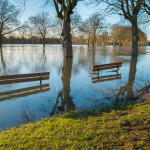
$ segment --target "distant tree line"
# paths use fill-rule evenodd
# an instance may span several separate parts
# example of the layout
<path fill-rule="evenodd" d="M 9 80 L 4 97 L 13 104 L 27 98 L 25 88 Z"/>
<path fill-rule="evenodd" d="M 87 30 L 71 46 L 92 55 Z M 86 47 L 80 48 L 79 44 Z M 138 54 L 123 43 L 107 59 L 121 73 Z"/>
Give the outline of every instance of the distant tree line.
<path fill-rule="evenodd" d="M 57 44 L 61 42 L 63 48 L 64 56 L 67 58 L 73 57 L 72 48 L 72 44 L 87 44 L 89 48 L 90 46 L 95 47 L 99 43 L 103 46 L 107 45 L 111 41 L 113 45 L 128 46 L 132 46 L 132 54 L 138 54 L 138 45 L 146 45 L 147 41 L 146 35 L 142 31 L 138 26 L 138 22 L 139 23 L 149 22 L 150 0 L 130 0 L 132 1 L 124 0 L 92 0 L 91 3 L 96 2 L 98 8 L 100 3 L 105 4 L 107 10 L 105 10 L 108 14 L 111 12 L 123 17 L 123 18 L 129 22 L 131 26 L 129 27 L 120 26 L 116 25 L 112 27 L 111 32 L 108 32 L 109 30 L 104 17 L 98 13 L 91 14 L 87 20 L 83 21 L 81 17 L 73 11 L 77 4 L 80 0 L 73 0 L 69 1 L 65 0 L 61 1 L 55 0 L 52 1 L 56 10 L 57 16 L 58 19 L 53 19 L 49 14 L 45 12 L 41 12 L 34 16 L 32 16 L 22 25 L 19 21 L 21 11 L 7 0 L 1 0 L 0 3 L 0 48 L 2 47 L 2 43 L 11 43 L 34 44 L 43 44 L 43 48 L 47 44 L 55 43 Z M 9 35 L 16 31 L 19 32 L 19 37 Z M 47 0 L 47 5 L 51 4 L 49 0 Z M 55 35 L 54 39 L 51 37 Z M 23 0 L 24 2 L 27 0 Z"/>
<path fill-rule="evenodd" d="M 131 31 L 131 27 L 127 26 L 124 26 L 114 25 L 111 30 L 110 37 L 110 39 L 114 46 L 118 45 L 121 46 L 131 46 L 132 44 L 131 35 L 132 35 Z M 141 29 L 138 29 L 138 33 L 139 37 L 138 44 L 139 46 L 143 46 L 148 45 L 148 43 L 146 35 Z"/>
<path fill-rule="evenodd" d="M 82 25 L 86 22 L 81 22 L 81 26 L 78 26 L 78 29 L 76 29 L 76 33 L 78 34 L 72 34 L 75 36 L 72 36 L 72 43 L 75 44 L 87 44 L 88 47 L 96 47 L 98 44 L 103 47 L 107 45 L 120 46 L 128 46 L 128 47 L 132 45 L 131 38 L 131 27 L 129 26 L 113 25 L 109 34 L 107 30 L 102 30 L 102 27 L 99 28 L 101 29 L 95 29 L 95 26 L 92 26 L 88 25 L 88 27 Z M 43 40 L 42 37 L 33 35 L 28 37 L 23 36 L 19 37 L 13 36 L 4 37 L 3 40 L 3 44 L 43 44 Z M 139 30 L 139 40 L 138 44 L 139 46 L 143 46 L 148 45 L 147 37 L 145 33 L 140 29 Z M 46 37 L 44 43 L 47 44 L 61 44 L 61 38 L 55 33 L 58 37 Z M 90 27 L 90 31 L 89 29 Z"/>
<path fill-rule="evenodd" d="M 39 37 L 35 36 L 31 36 L 30 38 L 20 37 L 8 36 L 10 37 L 4 37 L 3 40 L 3 44 L 43 44 L 43 39 Z M 45 44 L 61 44 L 61 40 L 59 38 L 53 37 L 51 38 L 46 38 L 45 40 Z"/>

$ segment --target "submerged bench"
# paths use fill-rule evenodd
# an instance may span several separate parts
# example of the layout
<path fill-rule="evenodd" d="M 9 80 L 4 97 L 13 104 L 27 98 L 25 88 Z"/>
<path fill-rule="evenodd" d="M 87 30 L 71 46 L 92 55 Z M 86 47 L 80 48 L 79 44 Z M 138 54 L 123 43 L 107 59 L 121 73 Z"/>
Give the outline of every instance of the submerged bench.
<path fill-rule="evenodd" d="M 47 72 L 42 72 L 44 73 L 39 73 L 25 74 L 14 75 L 0 76 L 0 85 L 3 84 L 10 84 L 15 83 L 26 82 L 39 81 L 40 85 L 42 82 L 42 80 L 48 80 L 49 78 L 49 74 L 51 73 Z"/>
<path fill-rule="evenodd" d="M 98 74 L 100 70 L 104 70 L 108 69 L 117 68 L 117 72 L 119 70 L 122 65 L 122 62 L 116 62 L 118 63 L 113 63 L 100 65 L 96 65 L 92 66 L 92 72 L 97 71 Z"/>

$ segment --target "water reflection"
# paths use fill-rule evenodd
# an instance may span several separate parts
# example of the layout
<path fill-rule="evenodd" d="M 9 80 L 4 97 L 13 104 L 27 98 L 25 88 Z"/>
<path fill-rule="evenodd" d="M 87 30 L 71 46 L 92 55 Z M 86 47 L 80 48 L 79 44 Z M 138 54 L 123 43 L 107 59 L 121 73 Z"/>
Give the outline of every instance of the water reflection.
<path fill-rule="evenodd" d="M 116 104 L 120 103 L 120 102 L 124 101 L 125 103 L 132 102 L 135 100 L 136 100 L 142 96 L 144 94 L 148 93 L 150 88 L 150 84 L 147 85 L 147 84 L 144 85 L 146 86 L 138 90 L 133 89 L 135 88 L 134 85 L 137 69 L 138 56 L 134 55 L 132 55 L 131 58 L 130 64 L 130 68 L 128 80 L 127 84 L 121 87 L 120 88 L 117 94 L 116 93 L 116 98 L 114 102 Z"/>
<path fill-rule="evenodd" d="M 50 90 L 49 85 L 50 84 L 42 84 L 44 85 L 35 86 L 24 88 L 17 89 L 9 91 L 1 92 L 0 95 L 0 102 L 3 101 L 7 100 L 12 99 L 15 97 L 23 97 L 35 94 L 42 93 L 40 92 L 45 92 Z"/>
<path fill-rule="evenodd" d="M 94 84 L 95 83 L 109 81 L 114 80 L 121 79 L 121 74 L 117 74 L 119 73 L 112 75 L 99 76 L 99 74 L 97 74 L 97 77 L 92 77 L 92 83 Z"/>
<path fill-rule="evenodd" d="M 1 68 L 2 75 L 6 75 L 7 73 L 7 68 L 4 58 L 2 48 L 1 50 L 1 54 L 0 52 L 1 57 L 1 61 L 2 69 Z"/>
<path fill-rule="evenodd" d="M 51 117 L 54 113 L 55 113 L 67 111 L 68 113 L 68 111 L 72 111 L 76 109 L 76 107 L 74 103 L 73 102 L 73 98 L 74 97 L 70 96 L 70 84 L 72 69 L 73 59 L 71 58 L 64 58 L 62 70 L 62 75 L 61 80 L 62 78 L 63 89 L 58 92 L 58 95 L 56 99 L 56 105 L 55 103 L 54 108 L 50 114 Z"/>
<path fill-rule="evenodd" d="M 106 105 L 114 105 L 123 104 L 131 100 L 133 101 L 150 90 L 150 72 L 149 68 L 150 58 L 150 52 L 145 55 L 142 52 L 149 52 L 150 48 L 142 48 L 138 58 L 134 56 L 131 59 L 130 49 L 126 48 L 117 48 L 109 47 L 94 49 L 89 49 L 85 46 L 74 46 L 73 48 L 74 58 L 64 59 L 61 47 L 60 45 L 46 45 L 45 50 L 39 45 L 5 45 L 0 57 L 0 76 L 4 75 L 19 74 L 25 74 L 37 72 L 50 72 L 50 78 L 47 84 L 44 80 L 42 89 L 35 82 L 6 85 L 0 85 L 0 128 L 6 128 L 11 125 L 21 124 L 30 121 L 35 121 L 41 118 L 54 115 L 60 112 L 75 110 L 92 109 L 98 109 Z M 98 76 L 88 76 L 91 71 L 92 65 L 114 63 L 117 62 L 123 62 L 123 66 L 119 69 L 119 74 L 105 70 Z M 48 84 L 49 84 L 51 88 L 50 92 Z"/>
<path fill-rule="evenodd" d="M 116 103 L 119 102 L 119 99 L 129 100 L 133 100 L 135 99 L 133 89 L 134 79 L 135 81 L 136 70 L 137 60 L 138 56 L 134 55 L 131 56 L 130 68 L 128 80 L 128 83 L 124 86 L 121 87 L 117 95 L 116 101 L 117 99 Z"/>

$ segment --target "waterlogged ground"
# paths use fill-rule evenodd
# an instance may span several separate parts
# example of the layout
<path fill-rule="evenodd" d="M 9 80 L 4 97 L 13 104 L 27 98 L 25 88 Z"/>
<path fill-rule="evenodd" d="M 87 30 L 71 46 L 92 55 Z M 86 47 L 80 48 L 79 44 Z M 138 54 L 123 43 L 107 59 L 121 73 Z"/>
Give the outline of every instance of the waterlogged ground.
<path fill-rule="evenodd" d="M 123 105 L 127 103 L 131 103 L 136 102 L 137 99 L 149 91 L 150 87 L 150 47 L 144 47 L 140 48 L 138 57 L 130 57 L 130 48 L 109 47 L 103 48 L 98 47 L 95 49 L 89 49 L 85 46 L 73 46 L 74 55 L 73 59 L 63 59 L 63 53 L 60 45 L 47 45 L 45 51 L 43 50 L 41 45 L 4 45 L 2 53 L 0 53 L 0 76 L 16 74 L 23 74 L 41 72 L 50 72 L 50 79 L 42 82 L 42 87 L 39 86 L 39 82 L 30 82 L 5 85 L 0 85 L 0 128 L 5 129 L 11 126 L 14 126 L 32 121 L 35 121 L 48 116 L 52 116 L 58 113 L 68 111 L 89 109 L 99 109 L 107 106 L 116 105 Z M 114 69 L 102 71 L 98 75 L 91 73 L 92 65 L 100 64 L 113 63 L 116 62 L 124 62 L 118 73 Z"/>

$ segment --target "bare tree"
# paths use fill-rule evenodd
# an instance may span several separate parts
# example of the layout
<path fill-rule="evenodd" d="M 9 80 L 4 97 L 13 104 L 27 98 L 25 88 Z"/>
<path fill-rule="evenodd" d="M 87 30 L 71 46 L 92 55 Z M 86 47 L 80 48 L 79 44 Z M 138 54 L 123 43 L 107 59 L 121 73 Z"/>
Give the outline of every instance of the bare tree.
<path fill-rule="evenodd" d="M 149 7 L 149 1 L 147 0 L 94 0 L 99 3 L 102 2 L 104 2 L 107 6 L 106 10 L 107 10 L 112 13 L 115 13 L 121 16 L 122 16 L 131 23 L 132 29 L 131 27 L 132 33 L 132 53 L 133 55 L 137 55 L 138 53 L 138 42 L 139 38 L 138 31 L 138 21 L 140 22 L 147 17 L 145 12 L 146 6 L 144 8 L 144 3 L 142 5 L 142 1 L 145 2 Z"/>
<path fill-rule="evenodd" d="M 129 27 L 117 25 L 113 25 L 111 31 L 110 35 L 111 41 L 112 41 L 114 46 L 117 46 L 115 45 L 119 44 L 119 46 L 131 46 L 131 28 Z"/>
<path fill-rule="evenodd" d="M 87 21 L 84 21 L 81 25 L 79 29 L 87 39 L 87 46 L 89 47 L 90 46 L 91 32 L 89 24 L 89 21 L 85 20 Z"/>
<path fill-rule="evenodd" d="M 64 52 L 64 57 L 69 58 L 73 57 L 72 48 L 71 30 L 70 26 L 71 20 L 71 15 L 73 14 L 73 10 L 76 6 L 79 1 L 82 1 L 80 0 L 53 0 L 54 5 L 57 13 L 57 17 L 62 20 L 63 24 L 62 35 L 61 33 L 62 39 L 62 45 Z"/>
<path fill-rule="evenodd" d="M 13 5 L 8 2 L 8 0 L 0 0 L 0 48 L 2 48 L 2 44 L 3 38 L 4 36 L 9 34 L 21 28 L 22 26 L 19 27 L 20 23 L 18 20 L 19 14 L 20 14 L 20 10 L 18 9 Z"/>
<path fill-rule="evenodd" d="M 55 36 L 57 36 L 62 42 L 62 38 L 61 35 L 63 27 L 63 23 L 59 18 L 55 18 L 54 22 L 53 20 L 53 24 L 52 27 L 53 25 L 53 30 L 55 34 Z"/>
<path fill-rule="evenodd" d="M 48 34 L 50 30 L 51 25 L 50 18 L 47 16 L 49 16 L 48 13 L 44 12 L 43 12 L 41 13 L 40 13 L 35 16 L 31 16 L 29 19 L 32 31 L 39 35 L 42 39 L 43 41 L 43 48 L 45 48 L 45 45 L 46 37 Z"/>
<path fill-rule="evenodd" d="M 73 37 L 78 36 L 79 32 L 80 32 L 79 29 L 82 23 L 82 19 L 80 15 L 76 13 L 75 12 L 72 16 L 71 14 L 71 33 Z"/>
<path fill-rule="evenodd" d="M 110 39 L 110 38 L 107 31 L 104 31 L 98 36 L 97 41 L 102 45 L 100 46 L 105 47 L 108 43 Z"/>
<path fill-rule="evenodd" d="M 92 47 L 95 47 L 97 42 L 97 38 L 99 34 L 100 36 L 100 33 L 102 30 L 104 26 L 102 22 L 103 22 L 103 18 L 98 14 L 93 14 L 84 22 L 83 22 L 80 28 L 80 31 L 84 33 L 86 36 L 88 40 L 88 48 L 91 41 Z"/>
<path fill-rule="evenodd" d="M 68 58 L 72 58 L 73 57 L 72 48 L 71 30 L 70 26 L 71 20 L 71 16 L 73 13 L 73 11 L 79 1 L 83 1 L 81 0 L 44 0 L 46 1 L 45 4 L 47 5 L 52 1 L 55 7 L 56 13 L 57 13 L 57 17 L 61 20 L 62 20 L 63 24 L 63 27 L 61 35 L 62 37 L 62 45 L 64 52 L 64 57 Z M 18 0 L 20 1 L 25 5 L 26 0 Z"/>
<path fill-rule="evenodd" d="M 150 15 L 150 0 L 142 0 L 142 3 L 144 7 L 145 12 L 149 15 Z"/>
<path fill-rule="evenodd" d="M 70 23 L 71 28 L 71 32 L 72 38 L 75 38 L 75 36 L 78 36 L 79 32 L 79 26 L 81 25 L 82 21 L 82 20 L 81 16 L 76 13 L 75 12 L 72 16 L 71 14 L 71 25 Z M 60 41 L 63 41 L 62 38 L 61 34 L 62 36 L 63 24 L 62 20 L 61 20 L 57 18 L 54 20 L 53 26 L 53 30 L 56 35 L 62 40 Z"/>

